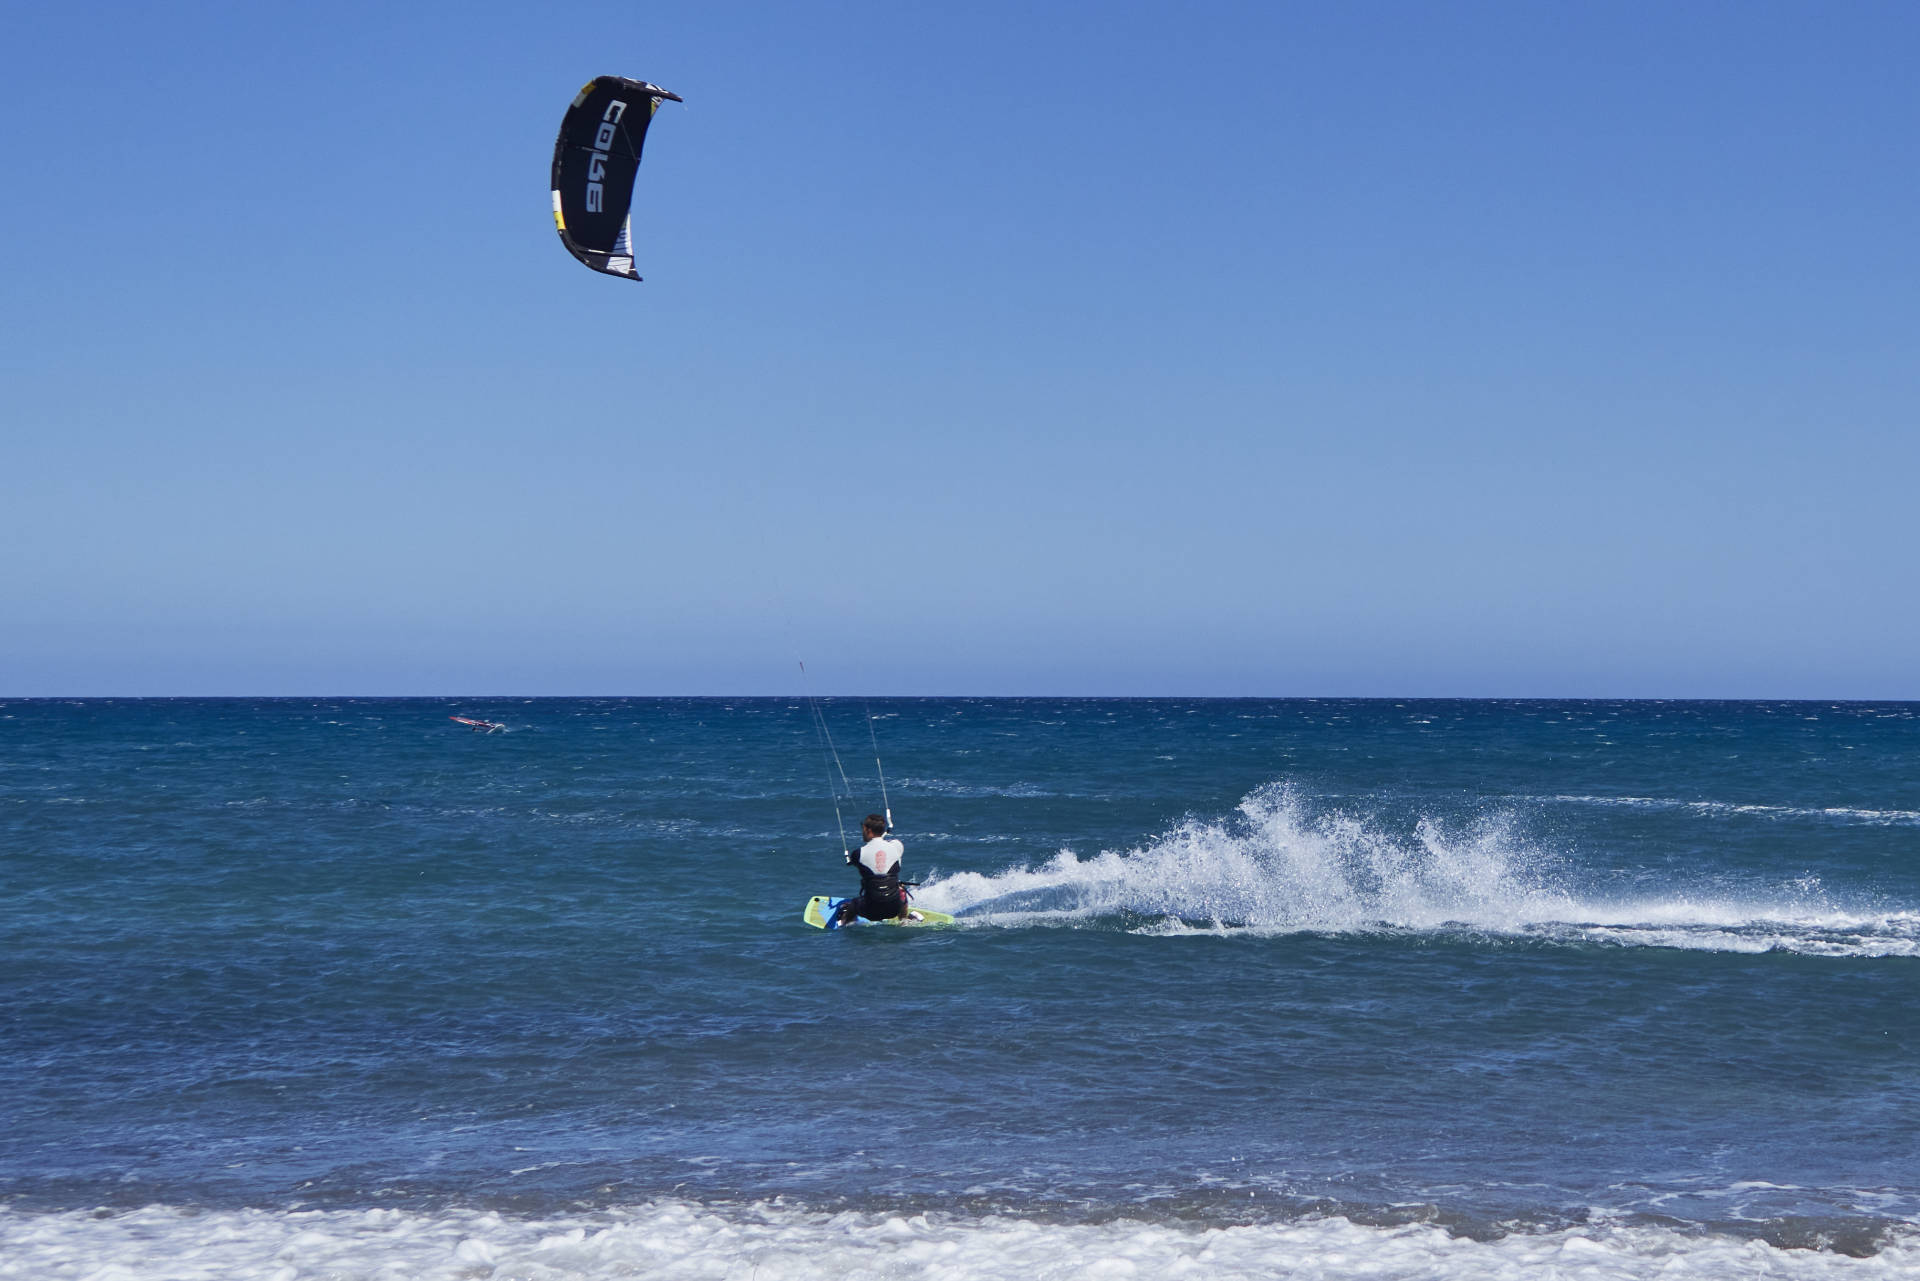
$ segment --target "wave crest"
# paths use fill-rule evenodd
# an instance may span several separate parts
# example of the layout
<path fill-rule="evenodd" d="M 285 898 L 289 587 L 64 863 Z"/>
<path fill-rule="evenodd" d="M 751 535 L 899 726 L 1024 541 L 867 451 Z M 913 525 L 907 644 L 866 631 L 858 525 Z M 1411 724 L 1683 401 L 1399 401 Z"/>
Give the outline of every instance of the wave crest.
<path fill-rule="evenodd" d="M 1912 1233 L 1896 1228 L 1843 1254 L 1822 1237 L 1794 1250 L 1745 1236 L 1688 1233 L 1667 1227 L 1601 1223 L 1546 1233 L 1509 1232 L 1483 1241 L 1458 1237 L 1435 1225 L 1367 1226 L 1339 1217 L 1213 1227 L 1130 1219 L 1063 1225 L 1009 1216 L 958 1218 L 939 1214 L 830 1213 L 772 1204 L 713 1206 L 668 1200 L 619 1209 L 532 1219 L 482 1211 L 191 1211 L 158 1206 L 117 1214 L 70 1212 L 36 1215 L 0 1208 L 0 1249 L 29 1276 L 165 1276 L 185 1281 L 306 1277 L 455 1279 L 529 1277 L 568 1281 L 631 1276 L 825 1278 L 851 1276 L 1022 1278 L 1037 1276 L 1266 1278 L 1281 1274 L 1323 1280 L 1544 1275 L 1607 1281 L 1763 1276 L 1785 1278 L 1910 1277 L 1920 1258 Z"/>

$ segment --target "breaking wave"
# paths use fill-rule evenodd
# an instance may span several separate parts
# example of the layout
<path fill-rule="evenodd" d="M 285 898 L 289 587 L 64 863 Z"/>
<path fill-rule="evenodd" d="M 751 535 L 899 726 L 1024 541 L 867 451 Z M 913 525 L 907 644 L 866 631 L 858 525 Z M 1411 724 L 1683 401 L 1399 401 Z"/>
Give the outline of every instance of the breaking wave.
<path fill-rule="evenodd" d="M 1484 1241 L 1456 1236 L 1428 1222 L 1374 1227 L 1334 1216 L 1229 1227 L 1129 1220 L 1083 1224 L 1045 1223 L 1021 1218 L 813 1211 L 777 1204 L 714 1207 L 669 1200 L 622 1209 L 536 1219 L 477 1211 L 190 1211 L 157 1206 L 113 1215 L 97 1211 L 33 1214 L 0 1209 L 0 1252 L 26 1276 L 164 1277 L 179 1281 L 294 1281 L 298 1278 L 541 1279 L 552 1281 L 617 1277 L 819 1279 L 853 1276 L 913 1278 L 1154 1277 L 1368 1279 L 1551 1276 L 1567 1281 L 1746 1277 L 1803 1278 L 1910 1277 L 1920 1265 L 1920 1248 L 1898 1231 L 1867 1246 L 1811 1240 L 1807 1248 L 1786 1248 L 1751 1236 L 1689 1233 L 1658 1226 L 1594 1224 L 1552 1232 L 1513 1232 Z"/>
<path fill-rule="evenodd" d="M 1584 891 L 1570 861 L 1523 838 L 1510 814 L 1454 825 L 1422 817 L 1408 833 L 1342 810 L 1313 812 L 1291 788 L 1275 784 L 1253 793 L 1224 821 L 1189 820 L 1142 848 L 1083 857 L 1064 849 L 1039 867 L 939 876 L 919 891 L 918 902 L 975 923 L 999 925 L 1119 922 L 1136 931 L 1156 933 L 1228 932 L 1353 934 L 1374 932 L 1455 933 L 1523 937 L 1563 943 L 1653 946 L 1740 952 L 1784 951 L 1826 956 L 1920 956 L 1920 910 L 1906 907 L 1864 909 L 1835 899 L 1812 877 L 1730 893 L 1721 885 L 1616 895 Z"/>

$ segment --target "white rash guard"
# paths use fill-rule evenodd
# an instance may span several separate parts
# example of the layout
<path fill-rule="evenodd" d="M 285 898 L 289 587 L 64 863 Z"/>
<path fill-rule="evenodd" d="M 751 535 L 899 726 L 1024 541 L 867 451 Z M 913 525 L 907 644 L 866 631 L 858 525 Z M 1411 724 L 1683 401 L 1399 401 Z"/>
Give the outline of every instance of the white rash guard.
<path fill-rule="evenodd" d="M 876 875 L 886 875 L 896 870 L 904 853 L 903 843 L 898 840 L 877 836 L 861 847 L 858 857 L 858 863 Z"/>

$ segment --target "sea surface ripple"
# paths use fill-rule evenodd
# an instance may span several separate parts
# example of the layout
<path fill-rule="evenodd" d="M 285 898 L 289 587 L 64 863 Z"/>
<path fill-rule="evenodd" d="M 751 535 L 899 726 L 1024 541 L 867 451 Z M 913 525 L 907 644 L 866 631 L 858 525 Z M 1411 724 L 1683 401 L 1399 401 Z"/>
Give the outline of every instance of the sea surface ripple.
<path fill-rule="evenodd" d="M 0 1277 L 975 1276 L 1900 1276 L 1920 1261 L 1920 704 L 1287 700 L 837 699 L 820 705 L 851 785 L 838 810 L 808 702 L 778 699 L 22 700 L 0 702 L 0 950 Z M 798 918 L 808 895 L 850 891 L 840 828 L 881 803 L 868 745 L 868 708 L 919 903 L 958 916 L 954 929 L 811 931 Z M 504 733 L 468 733 L 452 714 L 503 722 Z"/>

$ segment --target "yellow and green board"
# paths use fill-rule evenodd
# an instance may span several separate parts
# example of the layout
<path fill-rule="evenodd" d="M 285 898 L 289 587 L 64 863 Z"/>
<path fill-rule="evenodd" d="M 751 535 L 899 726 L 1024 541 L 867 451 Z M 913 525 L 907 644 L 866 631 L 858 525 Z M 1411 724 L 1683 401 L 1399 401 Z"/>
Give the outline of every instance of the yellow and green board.
<path fill-rule="evenodd" d="M 846 899 L 827 896 L 815 896 L 808 901 L 803 913 L 805 923 L 815 928 L 828 930 L 841 928 L 834 920 L 834 913 Z M 911 912 L 920 919 L 905 917 L 876 922 L 860 920 L 857 924 L 908 927 L 945 926 L 954 924 L 955 918 L 947 914 L 915 908 Z"/>

